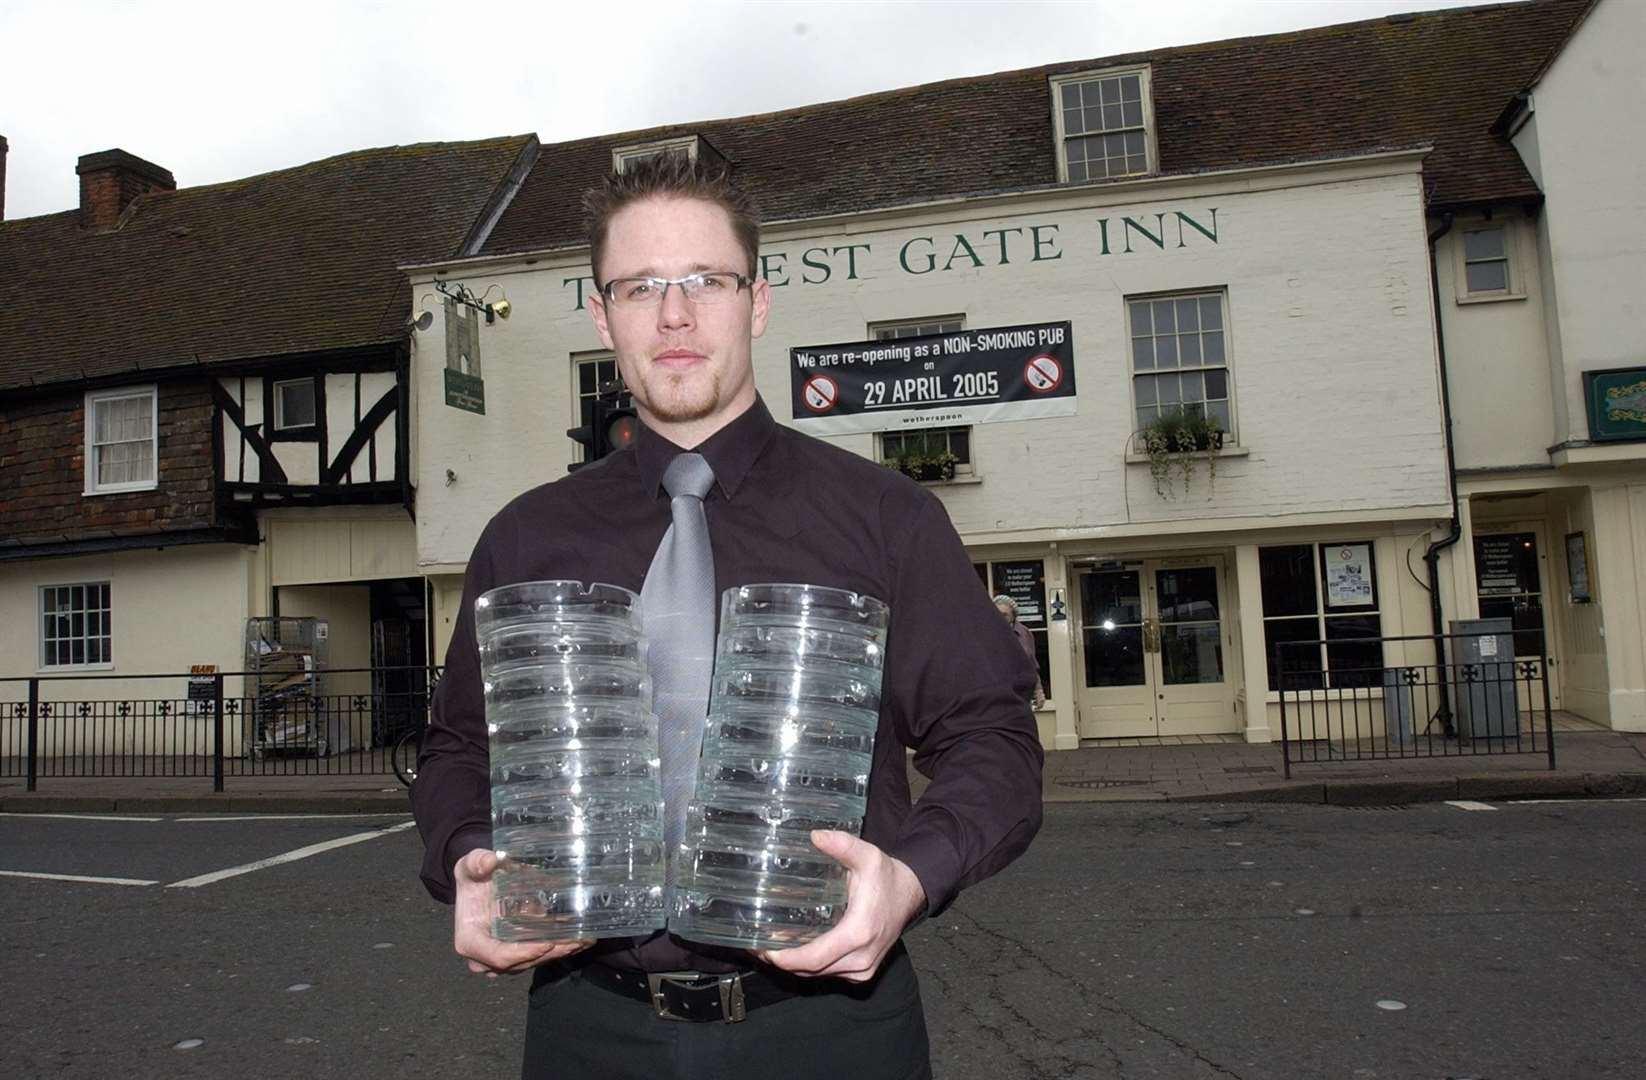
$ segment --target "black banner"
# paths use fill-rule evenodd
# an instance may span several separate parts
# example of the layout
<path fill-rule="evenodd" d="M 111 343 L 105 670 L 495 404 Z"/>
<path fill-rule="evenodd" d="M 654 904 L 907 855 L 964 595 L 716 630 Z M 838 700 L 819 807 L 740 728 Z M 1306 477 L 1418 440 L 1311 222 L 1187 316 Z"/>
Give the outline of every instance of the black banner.
<path fill-rule="evenodd" d="M 1061 322 L 963 331 L 899 339 L 791 348 L 792 414 L 798 427 L 813 433 L 834 434 L 1072 415 L 1076 412 L 1071 323 Z"/>

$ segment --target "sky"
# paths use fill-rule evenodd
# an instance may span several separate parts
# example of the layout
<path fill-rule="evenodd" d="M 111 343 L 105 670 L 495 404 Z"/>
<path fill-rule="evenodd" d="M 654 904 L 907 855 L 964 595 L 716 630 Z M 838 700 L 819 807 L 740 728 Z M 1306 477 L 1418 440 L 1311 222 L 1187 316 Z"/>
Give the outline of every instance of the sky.
<path fill-rule="evenodd" d="M 1069 0 L 852 2 L 685 0 L 590 3 L 494 1 L 486 4 L 342 0 L 269 3 L 113 0 L 5 0 L 0 5 L 0 134 L 9 140 L 4 213 L 7 220 L 72 209 L 78 204 L 77 158 L 117 147 L 169 169 L 183 188 L 253 175 L 361 148 L 536 132 L 545 143 L 682 122 L 749 115 L 949 78 L 1436 8 L 1468 6 L 1472 0 Z"/>

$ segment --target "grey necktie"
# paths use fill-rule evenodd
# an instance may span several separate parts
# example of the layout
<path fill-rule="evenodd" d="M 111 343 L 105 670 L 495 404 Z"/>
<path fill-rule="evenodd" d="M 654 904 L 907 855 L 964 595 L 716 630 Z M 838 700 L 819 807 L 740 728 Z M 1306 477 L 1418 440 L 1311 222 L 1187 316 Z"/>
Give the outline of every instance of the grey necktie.
<path fill-rule="evenodd" d="M 641 601 L 653 694 L 653 710 L 658 719 L 661 777 L 665 806 L 664 833 L 671 884 L 674 876 L 674 854 L 683 838 L 687 805 L 694 787 L 713 669 L 715 602 L 714 568 L 703 502 L 715 478 L 711 467 L 700 454 L 682 452 L 666 469 L 662 484 L 671 497 L 672 523 L 657 549 L 642 586 Z"/>

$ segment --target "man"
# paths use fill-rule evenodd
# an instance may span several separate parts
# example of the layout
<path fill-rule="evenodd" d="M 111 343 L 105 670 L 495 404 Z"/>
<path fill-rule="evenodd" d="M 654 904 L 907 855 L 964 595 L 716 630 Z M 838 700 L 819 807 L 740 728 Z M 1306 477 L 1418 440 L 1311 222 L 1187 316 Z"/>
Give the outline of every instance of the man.
<path fill-rule="evenodd" d="M 435 898 L 454 903 L 454 947 L 473 971 L 494 975 L 535 969 L 526 1030 L 525 1077 L 917 1077 L 930 1075 L 919 989 L 899 936 L 914 919 L 946 907 L 961 888 L 1000 869 L 1024 850 L 1039 826 L 1041 752 L 1026 701 L 1034 674 L 993 611 L 941 506 L 928 492 L 895 472 L 777 425 L 755 391 L 751 342 L 767 327 L 771 292 L 756 276 L 758 226 L 750 201 L 722 177 L 706 177 L 682 157 L 669 155 L 637 163 L 589 194 L 591 266 L 599 292 L 589 303 L 596 331 L 616 360 L 643 424 L 634 447 L 515 499 L 488 524 L 476 548 L 412 795 L 427 851 L 422 876 Z M 802 582 L 869 593 L 892 606 L 879 723 L 863 835 L 814 832 L 815 846 L 848 869 L 848 907 L 837 926 L 800 948 L 756 954 L 689 943 L 662 933 L 642 941 L 501 943 L 490 937 L 489 880 L 498 862 L 490 850 L 486 739 L 472 613 L 476 596 L 503 583 L 554 578 L 609 582 L 636 590 L 659 588 L 657 564 L 696 510 L 706 522 L 714 591 L 754 582 Z M 904 747 L 932 783 L 911 809 Z M 666 489 L 700 467 L 713 470 L 696 495 Z M 709 678 L 703 670 L 694 707 L 699 740 Z M 660 610 L 643 591 L 649 639 Z M 698 629 L 712 642 L 712 602 Z M 663 681 L 653 640 L 653 679 Z M 681 1014 L 714 1022 L 670 1022 Z"/>

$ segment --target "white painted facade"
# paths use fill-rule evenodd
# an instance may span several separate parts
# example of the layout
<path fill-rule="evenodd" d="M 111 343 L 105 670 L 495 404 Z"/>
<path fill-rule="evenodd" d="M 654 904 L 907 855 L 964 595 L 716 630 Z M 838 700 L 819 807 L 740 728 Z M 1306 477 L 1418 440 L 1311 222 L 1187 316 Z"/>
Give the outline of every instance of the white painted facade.
<path fill-rule="evenodd" d="M 765 227 L 761 267 L 774 290 L 771 322 L 754 351 L 757 384 L 778 420 L 791 424 L 790 348 L 867 339 L 880 321 L 963 316 L 967 330 L 1069 320 L 1079 405 L 1074 416 L 975 424 L 971 431 L 975 474 L 935 486 L 975 560 L 1039 560 L 1048 594 L 1067 600 L 1072 619 L 1048 624 L 1051 697 L 1040 717 L 1043 742 L 1059 749 L 1102 735 L 1238 732 L 1257 742 L 1278 736 L 1277 697 L 1267 690 L 1258 559 L 1265 543 L 1354 542 L 1373 545 L 1380 591 L 1382 633 L 1427 633 L 1427 600 L 1403 568 L 1450 513 L 1421 184 L 1421 151 L 1188 178 L 1153 179 Z M 571 250 L 413 269 L 414 304 L 421 305 L 437 277 L 508 294 L 513 317 L 483 329 L 486 414 L 446 406 L 440 352 L 423 346 L 414 353 L 418 562 L 434 581 L 437 656 L 449 637 L 464 565 L 485 521 L 515 494 L 563 475 L 575 449 L 564 430 L 578 422 L 574 364 L 602 348 L 577 295 L 587 284 L 586 250 Z M 1209 487 L 1202 471 L 1185 494 L 1163 499 L 1136 444 L 1126 299 L 1184 292 L 1224 294 L 1236 426 Z M 1161 694 L 1162 708 L 1085 688 L 1080 620 L 1081 575 L 1116 561 L 1138 566 L 1148 582 L 1198 568 L 1216 579 L 1222 677 L 1212 689 Z M 880 456 L 874 434 L 834 436 L 832 440 L 864 456 Z M 1141 707 L 1147 722 L 1123 719 Z M 419 336 L 439 341 L 439 324 Z"/>

